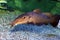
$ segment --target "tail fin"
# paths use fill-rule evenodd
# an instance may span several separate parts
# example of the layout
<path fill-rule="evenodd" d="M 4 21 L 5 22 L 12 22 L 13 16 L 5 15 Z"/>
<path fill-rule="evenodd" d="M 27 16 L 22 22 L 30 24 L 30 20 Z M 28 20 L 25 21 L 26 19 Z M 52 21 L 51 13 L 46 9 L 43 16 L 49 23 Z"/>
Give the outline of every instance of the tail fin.
<path fill-rule="evenodd" d="M 55 17 L 55 18 L 59 20 L 60 20 L 60 15 L 57 14 L 53 16 Z"/>
<path fill-rule="evenodd" d="M 55 21 L 51 23 L 53 27 L 56 27 L 57 26 L 60 19 L 60 15 L 53 15 L 54 20 L 52 21 Z"/>

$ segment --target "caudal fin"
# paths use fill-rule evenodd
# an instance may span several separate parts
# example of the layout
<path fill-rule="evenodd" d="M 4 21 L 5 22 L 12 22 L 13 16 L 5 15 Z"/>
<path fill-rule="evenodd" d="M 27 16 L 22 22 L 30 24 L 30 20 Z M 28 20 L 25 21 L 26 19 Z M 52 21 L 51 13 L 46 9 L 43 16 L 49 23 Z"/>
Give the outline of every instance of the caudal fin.
<path fill-rule="evenodd" d="M 55 18 L 59 20 L 60 20 L 60 15 L 57 14 L 53 16 L 55 17 Z"/>
<path fill-rule="evenodd" d="M 53 16 L 54 18 L 54 22 L 51 24 L 55 27 L 57 27 L 58 24 L 60 19 L 60 15 L 55 15 Z"/>

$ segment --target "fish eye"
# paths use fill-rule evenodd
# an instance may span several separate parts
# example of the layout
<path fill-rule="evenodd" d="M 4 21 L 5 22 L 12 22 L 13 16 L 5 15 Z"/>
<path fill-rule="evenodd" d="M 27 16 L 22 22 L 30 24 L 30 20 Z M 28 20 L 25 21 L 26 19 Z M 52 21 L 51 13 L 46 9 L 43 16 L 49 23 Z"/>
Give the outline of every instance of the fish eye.
<path fill-rule="evenodd" d="M 23 18 L 25 19 L 25 15 Z"/>

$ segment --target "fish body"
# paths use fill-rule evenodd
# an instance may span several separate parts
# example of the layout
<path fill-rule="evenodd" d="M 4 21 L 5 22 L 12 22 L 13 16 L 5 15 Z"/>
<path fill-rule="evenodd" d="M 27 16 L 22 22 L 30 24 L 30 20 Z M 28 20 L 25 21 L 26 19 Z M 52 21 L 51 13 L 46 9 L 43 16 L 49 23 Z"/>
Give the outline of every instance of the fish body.
<path fill-rule="evenodd" d="M 27 12 L 24 14 L 19 15 L 19 16 L 14 20 L 10 23 L 11 25 L 12 26 L 20 24 L 26 24 L 30 23 L 38 25 L 39 23 L 39 25 L 42 24 L 46 24 L 50 23 L 51 25 L 55 27 L 57 25 L 60 18 L 60 15 L 53 15 L 49 13 L 41 13 L 31 12 Z M 59 19 L 56 19 L 57 18 Z"/>

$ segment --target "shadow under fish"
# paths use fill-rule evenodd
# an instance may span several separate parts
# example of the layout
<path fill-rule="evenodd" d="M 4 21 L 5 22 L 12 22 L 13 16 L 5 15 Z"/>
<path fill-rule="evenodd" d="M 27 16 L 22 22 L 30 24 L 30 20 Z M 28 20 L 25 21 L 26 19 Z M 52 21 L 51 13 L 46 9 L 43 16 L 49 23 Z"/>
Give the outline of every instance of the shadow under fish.
<path fill-rule="evenodd" d="M 23 25 L 18 25 L 14 27 L 12 28 L 14 29 L 9 30 L 12 32 L 23 31 L 35 33 L 42 34 L 56 34 L 60 35 L 60 32 L 56 32 L 60 30 L 60 29 L 55 28 L 50 25 L 51 24 L 47 25 L 43 25 L 39 26 L 30 24 L 21 24 Z"/>

